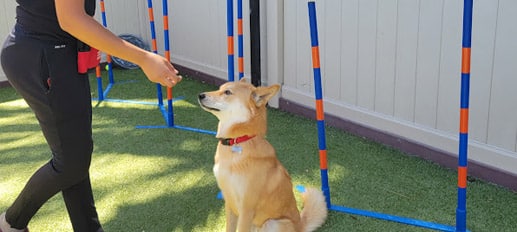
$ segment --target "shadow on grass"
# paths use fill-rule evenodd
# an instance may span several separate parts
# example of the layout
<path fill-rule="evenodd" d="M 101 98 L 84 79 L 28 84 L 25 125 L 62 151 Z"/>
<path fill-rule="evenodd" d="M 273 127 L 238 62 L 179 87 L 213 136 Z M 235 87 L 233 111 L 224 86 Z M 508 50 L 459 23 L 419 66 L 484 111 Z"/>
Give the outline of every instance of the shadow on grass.
<path fill-rule="evenodd" d="M 20 99 L 21 98 L 15 91 L 13 87 L 7 86 L 9 87 L 0 87 L 0 103 L 2 103 Z"/>
<path fill-rule="evenodd" d="M 151 174 L 139 176 L 149 181 L 136 180 L 132 183 L 124 183 L 120 186 L 102 187 L 97 187 L 93 183 L 96 194 L 96 201 L 101 202 L 106 201 L 111 192 L 124 191 L 132 191 L 123 189 L 126 185 L 134 187 L 140 181 L 144 184 L 160 179 L 158 189 L 169 189 L 168 192 L 158 193 L 157 197 L 142 202 L 134 203 L 131 199 L 139 196 L 128 196 L 127 203 L 117 208 L 114 216 L 104 223 L 104 228 L 109 231 L 206 231 L 206 224 L 211 224 L 209 228 L 217 225 L 212 224 L 219 219 L 223 202 L 216 199 L 218 189 L 212 173 L 213 157 L 217 141 L 214 136 L 170 128 L 160 129 L 135 129 L 134 126 L 143 124 L 152 125 L 161 125 L 165 123 L 158 110 L 153 107 L 135 108 L 122 108 L 106 106 L 102 106 L 94 110 L 98 120 L 94 121 L 95 159 L 116 159 L 117 154 L 130 154 L 134 159 L 156 157 L 159 163 L 154 166 Z M 201 121 L 211 123 L 195 108 L 178 106 L 176 117 L 178 123 L 202 127 L 207 126 L 196 123 Z M 186 187 L 176 181 L 189 176 L 192 170 L 197 170 L 203 178 L 198 180 L 194 177 L 189 181 L 196 182 L 194 186 Z M 127 166 L 125 171 L 129 174 L 137 170 L 138 164 Z M 152 189 L 141 189 L 142 194 L 147 194 L 147 191 L 157 191 Z M 188 221 L 184 217 L 193 217 Z M 175 163 L 169 165 L 167 161 Z"/>
<path fill-rule="evenodd" d="M 161 195 L 160 197 L 144 203 L 134 204 L 127 204 L 118 209 L 115 217 L 104 223 L 104 228 L 108 231 L 206 231 L 210 231 L 206 227 L 213 227 L 216 219 L 221 217 L 223 202 L 215 198 L 217 186 L 202 186 L 175 193 Z M 195 221 L 187 218 L 195 215 Z"/>

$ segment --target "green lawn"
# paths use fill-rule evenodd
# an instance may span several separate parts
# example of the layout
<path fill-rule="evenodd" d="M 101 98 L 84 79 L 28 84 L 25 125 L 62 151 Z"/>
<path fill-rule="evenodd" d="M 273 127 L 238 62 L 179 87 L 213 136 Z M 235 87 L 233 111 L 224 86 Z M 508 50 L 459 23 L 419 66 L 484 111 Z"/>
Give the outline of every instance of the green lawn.
<path fill-rule="evenodd" d="M 91 175 L 97 208 L 105 231 L 224 231 L 223 201 L 215 199 L 218 191 L 212 171 L 213 157 L 217 141 L 214 136 L 175 129 L 134 129 L 138 125 L 166 125 L 156 106 L 110 102 L 94 103 L 94 121 L 93 125 L 95 148 L 91 168 Z M 456 186 L 457 178 L 455 172 L 388 147 L 349 134 L 328 126 L 327 137 L 329 176 L 333 204 L 376 211 L 451 225 L 455 224 Z M 36 169 L 49 159 L 50 155 L 33 114 L 12 88 L 0 88 L 0 212 L 5 210 L 23 187 L 25 182 Z M 289 171 L 295 185 L 319 186 L 319 167 L 316 125 L 314 121 L 270 108 L 268 138 L 276 149 L 280 160 Z M 473 178 L 468 187 L 468 228 L 472 231 L 501 232 L 517 230 L 517 194 L 508 190 Z M 186 77 L 174 90 L 174 95 L 184 99 L 174 102 L 175 124 L 215 131 L 217 123 L 215 117 L 199 108 L 196 99 L 198 93 L 217 88 Z M 335 212 L 330 212 L 327 222 L 319 231 L 430 231 L 420 228 L 374 219 Z M 109 98 L 154 102 L 156 86 L 145 79 L 140 70 L 114 70 L 117 83 L 109 94 Z M 56 195 L 43 206 L 30 223 L 30 231 L 72 231 L 61 195 Z M 97 96 L 96 80 L 91 77 L 93 97 Z"/>

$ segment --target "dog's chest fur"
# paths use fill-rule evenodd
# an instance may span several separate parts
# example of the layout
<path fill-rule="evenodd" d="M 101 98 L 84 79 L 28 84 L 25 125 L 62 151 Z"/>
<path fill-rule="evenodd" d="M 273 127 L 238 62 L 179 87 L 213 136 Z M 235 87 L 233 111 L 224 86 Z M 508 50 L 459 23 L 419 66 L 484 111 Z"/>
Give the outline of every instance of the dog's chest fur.
<path fill-rule="evenodd" d="M 244 162 L 245 158 L 242 154 L 236 153 L 238 152 L 226 151 L 220 152 L 220 150 L 228 150 L 229 146 L 219 145 L 224 147 L 217 149 L 216 158 L 214 165 L 214 174 L 218 183 L 220 187 L 224 192 L 226 198 L 231 197 L 239 201 L 245 193 L 243 185 L 246 183 L 246 177 L 240 174 L 238 168 L 241 162 Z"/>
<path fill-rule="evenodd" d="M 242 147 L 242 152 L 236 152 L 232 147 L 219 144 L 216 152 L 213 170 L 218 184 L 226 201 L 237 215 L 239 214 L 238 209 L 245 197 L 256 196 L 261 196 L 260 192 L 265 190 L 266 182 L 271 181 L 266 177 L 274 173 L 278 173 L 280 170 L 277 164 L 276 156 L 273 148 L 266 140 L 259 138 L 255 138 L 254 140 L 238 145 Z M 272 182 L 269 186 L 276 186 Z M 260 147 L 259 151 L 256 147 Z"/>
<path fill-rule="evenodd" d="M 240 204 L 246 192 L 246 186 L 248 183 L 249 176 L 244 175 L 248 165 L 249 154 L 245 151 L 240 152 L 232 151 L 232 146 L 219 145 L 216 153 L 215 162 L 213 169 L 218 184 L 223 192 L 225 199 L 232 198 L 234 203 Z"/>

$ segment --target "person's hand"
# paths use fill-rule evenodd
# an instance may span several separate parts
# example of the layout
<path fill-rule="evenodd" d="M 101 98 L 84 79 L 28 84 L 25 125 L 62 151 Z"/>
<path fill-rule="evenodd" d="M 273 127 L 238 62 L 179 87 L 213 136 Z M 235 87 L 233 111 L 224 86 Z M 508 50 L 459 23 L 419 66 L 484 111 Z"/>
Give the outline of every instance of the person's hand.
<path fill-rule="evenodd" d="M 174 86 L 182 80 L 182 77 L 178 75 L 178 72 L 167 59 L 161 56 L 151 52 L 148 52 L 146 57 L 140 65 L 144 73 L 150 81 L 161 84 L 163 86 L 170 87 Z"/>

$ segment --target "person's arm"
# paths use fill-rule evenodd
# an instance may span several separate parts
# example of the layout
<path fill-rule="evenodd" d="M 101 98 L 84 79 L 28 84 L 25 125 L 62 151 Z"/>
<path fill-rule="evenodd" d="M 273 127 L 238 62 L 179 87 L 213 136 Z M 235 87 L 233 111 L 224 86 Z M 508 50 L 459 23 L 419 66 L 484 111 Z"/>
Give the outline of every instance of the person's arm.
<path fill-rule="evenodd" d="M 119 57 L 140 66 L 150 81 L 159 83 L 165 86 L 171 87 L 182 80 L 175 68 L 163 57 L 153 53 L 144 50 L 120 38 L 105 28 L 85 12 L 84 5 L 84 0 L 55 0 L 57 18 L 61 28 L 78 39 L 91 46 L 97 49 L 114 56 Z"/>

